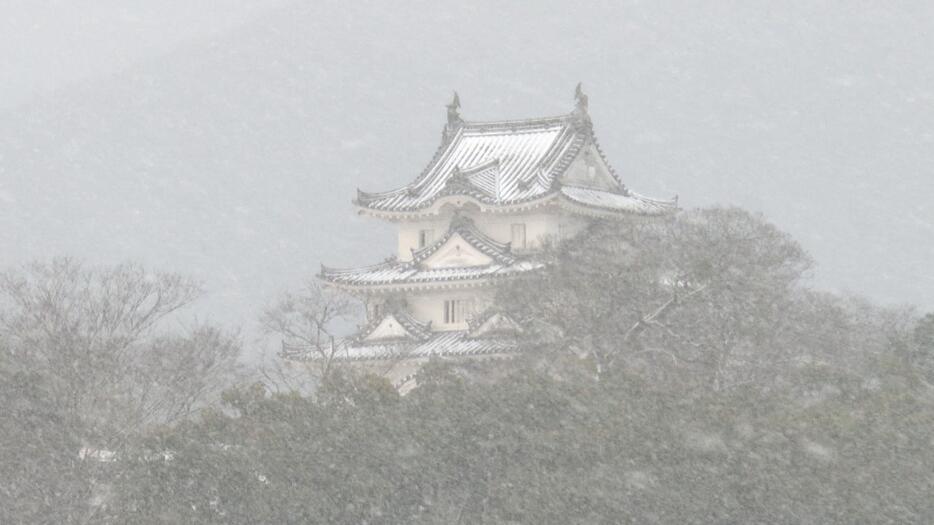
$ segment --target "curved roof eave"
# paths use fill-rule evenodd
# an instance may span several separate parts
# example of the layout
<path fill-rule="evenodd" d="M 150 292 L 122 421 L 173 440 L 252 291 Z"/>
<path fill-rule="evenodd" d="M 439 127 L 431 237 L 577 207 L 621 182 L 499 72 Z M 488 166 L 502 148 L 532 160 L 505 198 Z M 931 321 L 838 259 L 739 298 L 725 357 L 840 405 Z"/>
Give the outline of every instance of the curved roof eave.
<path fill-rule="evenodd" d="M 366 207 L 357 201 L 353 202 L 358 214 L 392 220 L 414 219 L 439 216 L 446 205 L 462 206 L 467 203 L 474 205 L 482 212 L 499 213 L 505 214 L 525 211 L 552 203 L 559 193 L 554 190 L 549 190 L 548 192 L 527 200 L 508 203 L 492 203 L 486 202 L 469 195 L 449 195 L 441 196 L 432 201 L 430 205 L 422 208 L 407 210 L 390 210 Z"/>

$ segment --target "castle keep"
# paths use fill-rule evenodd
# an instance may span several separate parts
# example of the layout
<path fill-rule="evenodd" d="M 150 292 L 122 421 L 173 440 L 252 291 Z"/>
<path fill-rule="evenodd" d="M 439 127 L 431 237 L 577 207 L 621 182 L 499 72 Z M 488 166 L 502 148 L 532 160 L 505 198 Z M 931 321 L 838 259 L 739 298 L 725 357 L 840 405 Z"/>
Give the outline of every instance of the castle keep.
<path fill-rule="evenodd" d="M 349 360 L 381 368 L 398 384 L 410 379 L 421 364 L 431 356 L 471 359 L 505 356 L 514 350 L 518 327 L 507 313 L 494 310 L 491 298 L 498 282 L 542 268 L 535 255 L 545 241 L 579 234 L 593 218 L 667 215 L 677 209 L 676 200 L 654 200 L 628 190 L 603 154 L 592 128 L 587 98 L 578 85 L 575 110 L 562 116 L 508 121 L 478 122 L 464 120 L 459 113 L 460 103 L 456 93 L 448 108 L 440 145 L 426 167 L 409 185 L 390 191 L 375 193 L 359 191 L 353 203 L 360 214 L 391 222 L 398 226 L 398 247 L 396 255 L 375 265 L 344 269 L 321 266 L 320 280 L 355 296 L 366 304 L 367 324 L 355 337 L 336 343 L 333 359 Z M 315 359 L 312 355 L 284 345 L 285 356 L 295 359 Z"/>

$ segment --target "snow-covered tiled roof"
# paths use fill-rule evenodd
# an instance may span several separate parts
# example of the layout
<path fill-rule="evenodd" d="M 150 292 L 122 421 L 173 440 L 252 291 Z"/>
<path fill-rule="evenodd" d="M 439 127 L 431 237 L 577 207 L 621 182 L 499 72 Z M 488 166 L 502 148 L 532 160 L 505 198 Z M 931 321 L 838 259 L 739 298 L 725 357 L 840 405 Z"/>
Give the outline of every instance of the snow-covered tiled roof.
<path fill-rule="evenodd" d="M 487 204 L 511 204 L 541 197 L 548 192 L 554 179 L 564 171 L 579 151 L 587 136 L 574 126 L 574 120 L 566 116 L 550 118 L 496 122 L 464 122 L 449 142 L 443 144 L 424 172 L 412 183 L 397 190 L 381 193 L 358 192 L 356 205 L 376 210 L 399 211 L 415 210 L 428 207 L 438 198 L 447 195 L 467 195 Z"/>
<path fill-rule="evenodd" d="M 409 261 L 403 262 L 394 261 L 378 266 L 349 269 L 335 269 L 323 268 L 320 276 L 325 280 L 338 285 L 361 286 L 368 286 L 402 284 L 417 284 L 452 281 L 464 281 L 517 274 L 539 268 L 539 264 L 528 261 L 524 261 L 509 265 L 495 264 L 479 267 L 424 269 L 420 269 Z"/>
<path fill-rule="evenodd" d="M 361 331 L 356 337 L 356 341 L 364 341 L 370 338 L 381 324 L 388 318 L 395 321 L 402 327 L 406 334 L 404 338 L 414 341 L 424 341 L 431 337 L 431 321 L 423 322 L 419 321 L 410 315 L 405 309 L 400 307 L 387 312 L 377 320 L 368 324 Z"/>
<path fill-rule="evenodd" d="M 611 211 L 625 211 L 647 215 L 661 215 L 669 213 L 677 206 L 677 199 L 671 200 L 661 200 L 653 199 L 631 192 L 623 194 L 576 186 L 565 185 L 560 188 L 560 194 L 575 204 Z"/>
<path fill-rule="evenodd" d="M 627 190 L 603 154 L 596 140 L 586 108 L 586 96 L 578 91 L 578 107 L 572 113 L 562 116 L 509 121 L 477 122 L 463 121 L 456 112 L 459 102 L 449 107 L 449 119 L 441 145 L 428 165 L 415 181 L 399 189 L 378 193 L 358 192 L 355 204 L 363 210 L 378 214 L 409 213 L 426 211 L 439 199 L 448 196 L 467 196 L 489 207 L 510 207 L 556 196 L 562 187 L 561 178 L 584 148 L 593 148 L 607 169 L 615 187 L 602 193 L 620 196 L 620 199 L 604 198 L 601 204 L 607 210 L 618 204 L 617 211 L 631 213 L 652 213 L 664 208 L 670 211 L 677 207 L 670 201 L 646 201 Z"/>
<path fill-rule="evenodd" d="M 480 231 L 469 217 L 456 213 L 451 219 L 448 229 L 441 237 L 434 242 L 418 250 L 413 250 L 412 255 L 413 262 L 420 263 L 436 252 L 450 240 L 454 235 L 458 235 L 474 248 L 498 262 L 505 265 L 516 263 L 516 258 L 511 252 L 510 243 L 504 243 L 497 241 Z"/>
<path fill-rule="evenodd" d="M 497 242 L 480 232 L 467 217 L 455 216 L 447 233 L 435 242 L 425 248 L 413 252 L 413 259 L 409 261 L 401 261 L 393 257 L 377 265 L 347 269 L 334 269 L 322 265 L 319 277 L 325 281 L 340 286 L 355 288 L 374 286 L 405 285 L 465 281 L 469 281 L 514 275 L 542 268 L 541 263 L 517 257 L 511 253 L 509 245 Z M 490 263 L 478 266 L 431 268 L 423 264 L 425 260 L 440 249 L 455 234 L 481 253 L 490 258 Z"/>
<path fill-rule="evenodd" d="M 500 336 L 504 334 L 517 334 L 522 331 L 518 324 L 509 316 L 497 307 L 492 307 L 468 320 L 468 326 L 467 331 L 473 337 L 481 337 Z"/>
<path fill-rule="evenodd" d="M 336 340 L 333 353 L 327 353 L 339 361 L 354 361 L 422 358 L 434 356 L 470 356 L 504 354 L 517 352 L 517 340 L 512 337 L 471 337 L 466 330 L 433 333 L 425 340 L 384 341 L 369 343 L 354 339 Z M 281 355 L 285 358 L 298 361 L 314 361 L 323 359 L 323 356 L 304 347 L 283 343 Z"/>

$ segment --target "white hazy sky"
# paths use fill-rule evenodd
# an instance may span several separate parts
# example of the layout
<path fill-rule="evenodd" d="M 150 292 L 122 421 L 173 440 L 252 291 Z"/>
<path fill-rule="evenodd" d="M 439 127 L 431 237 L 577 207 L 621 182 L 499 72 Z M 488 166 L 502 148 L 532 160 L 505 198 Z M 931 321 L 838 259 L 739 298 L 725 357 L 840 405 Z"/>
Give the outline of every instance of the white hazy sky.
<path fill-rule="evenodd" d="M 67 87 L 77 82 L 106 77 L 136 62 L 163 54 L 188 42 L 220 35 L 278 5 L 285 4 L 284 0 L 219 1 L 189 0 L 0 0 L 0 56 L 3 60 L 0 70 L 3 80 L 0 84 L 0 108 L 13 106 Z"/>
<path fill-rule="evenodd" d="M 414 178 L 437 146 L 446 101 L 457 88 L 467 119 L 517 118 L 569 112 L 575 83 L 584 80 L 601 144 L 630 188 L 659 198 L 679 194 L 685 207 L 732 203 L 761 213 L 797 238 L 818 260 L 814 284 L 831 290 L 855 292 L 887 304 L 913 303 L 934 310 L 934 6 L 929 2 L 536 2 L 533 7 L 501 2 L 377 2 L 0 0 L 0 266 L 65 253 L 103 264 L 130 259 L 204 279 L 209 292 L 198 314 L 250 330 L 258 310 L 279 292 L 316 272 L 319 261 L 338 266 L 379 261 L 394 249 L 389 227 L 353 217 L 350 201 L 357 186 L 370 190 L 391 189 Z"/>

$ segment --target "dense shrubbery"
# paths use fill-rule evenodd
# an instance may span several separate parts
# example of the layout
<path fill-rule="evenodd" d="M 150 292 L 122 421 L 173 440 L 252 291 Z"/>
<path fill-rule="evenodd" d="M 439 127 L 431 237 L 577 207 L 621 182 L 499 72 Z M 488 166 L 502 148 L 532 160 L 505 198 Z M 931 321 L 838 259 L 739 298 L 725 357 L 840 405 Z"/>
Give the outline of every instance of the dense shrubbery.
<path fill-rule="evenodd" d="M 934 315 L 919 319 L 909 311 L 892 311 L 804 289 L 797 283 L 810 262 L 797 244 L 769 225 L 736 209 L 690 212 L 673 221 L 631 225 L 601 225 L 550 254 L 551 268 L 529 281 L 515 282 L 500 301 L 523 318 L 528 329 L 525 354 L 511 361 L 460 366 L 438 361 L 425 367 L 416 390 L 401 398 L 383 379 L 334 368 L 312 396 L 272 393 L 260 384 L 227 390 L 220 406 L 179 422 L 150 427 L 124 442 L 119 461 L 81 466 L 94 481 L 68 502 L 49 477 L 35 475 L 30 482 L 56 495 L 49 504 L 72 506 L 80 511 L 40 514 L 22 505 L 9 508 L 12 518 L 41 515 L 41 520 L 153 523 L 796 523 L 931 522 L 934 517 L 934 388 Z M 45 403 L 40 382 L 28 389 L 15 386 L 26 379 L 22 371 L 4 377 L 3 400 L 14 399 L 13 421 L 40 421 L 44 428 L 62 429 L 61 410 Z M 67 433 L 44 432 L 45 453 L 73 446 Z M 73 455 L 46 463 L 65 473 Z M 22 444 L 31 433 L 6 433 Z M 83 496 L 99 498 L 93 512 Z M 4 462 L 14 448 L 6 440 Z"/>
<path fill-rule="evenodd" d="M 258 387 L 229 392 L 227 402 L 236 414 L 215 413 L 201 421 L 165 431 L 147 440 L 137 462 L 122 466 L 119 495 L 111 512 L 142 522 L 272 523 L 283 522 L 348 523 L 675 523 L 744 522 L 848 523 L 872 521 L 927 522 L 934 510 L 930 497 L 934 465 L 930 429 L 934 428 L 934 411 L 912 372 L 884 354 L 870 379 L 817 365 L 803 366 L 783 379 L 795 388 L 765 390 L 750 385 L 719 393 L 657 387 L 636 376 L 610 374 L 596 381 L 583 365 L 570 365 L 563 377 L 522 367 L 506 380 L 482 386 L 465 381 L 444 364 L 432 368 L 421 387 L 400 400 L 386 384 L 374 379 L 354 380 L 337 374 L 316 398 L 268 394 Z M 161 459 L 165 450 L 173 450 L 171 461 Z"/>
<path fill-rule="evenodd" d="M 107 268 L 90 268 L 70 259 L 58 259 L 0 273 L 0 523 L 99 523 L 104 505 L 112 499 L 113 477 L 130 449 L 153 428 L 187 419 L 215 399 L 235 373 L 239 345 L 235 339 L 208 325 L 166 332 L 158 325 L 197 296 L 198 286 L 176 275 L 149 272 L 130 264 Z"/>

